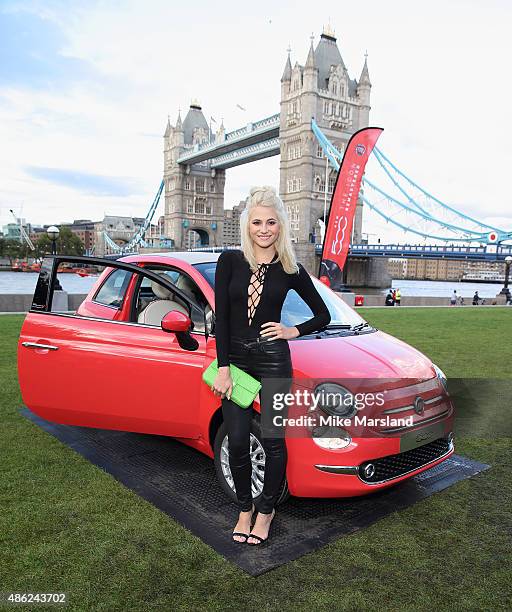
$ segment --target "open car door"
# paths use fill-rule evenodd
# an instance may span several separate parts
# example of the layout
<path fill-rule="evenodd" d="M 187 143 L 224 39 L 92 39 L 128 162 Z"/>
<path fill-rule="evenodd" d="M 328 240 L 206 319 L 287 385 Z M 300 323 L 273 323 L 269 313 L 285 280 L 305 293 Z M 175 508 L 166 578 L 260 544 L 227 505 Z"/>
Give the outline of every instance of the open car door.
<path fill-rule="evenodd" d="M 18 368 L 20 388 L 25 405 L 41 417 L 58 423 L 191 438 L 199 436 L 198 415 L 202 372 L 205 366 L 205 333 L 165 331 L 161 325 L 141 323 L 118 313 L 128 312 L 134 289 L 141 281 L 139 275 L 158 285 L 160 295 L 173 295 L 168 310 L 178 301 L 183 314 L 195 307 L 188 296 L 166 277 L 136 265 L 108 259 L 73 256 L 51 256 L 43 260 L 31 308 L 22 326 L 18 347 Z M 59 309 L 58 272 L 66 267 L 81 265 L 103 267 L 100 279 L 85 301 L 106 309 L 89 312 L 81 307 L 75 312 Z M 108 298 L 100 301 L 101 294 Z"/>

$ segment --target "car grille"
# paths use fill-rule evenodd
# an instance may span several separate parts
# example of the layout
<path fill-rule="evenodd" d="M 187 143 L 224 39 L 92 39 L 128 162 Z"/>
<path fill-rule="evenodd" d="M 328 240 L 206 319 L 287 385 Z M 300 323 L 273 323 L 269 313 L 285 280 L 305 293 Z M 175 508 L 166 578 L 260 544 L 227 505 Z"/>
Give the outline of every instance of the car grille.
<path fill-rule="evenodd" d="M 396 478 L 418 469 L 439 458 L 448 453 L 452 446 L 450 441 L 446 438 L 439 438 L 431 442 L 422 446 L 394 455 L 387 456 L 376 460 L 363 463 L 359 468 L 359 476 L 365 483 L 374 484 Z M 363 472 L 364 467 L 370 463 L 375 466 L 375 473 L 371 476 L 365 476 Z"/>

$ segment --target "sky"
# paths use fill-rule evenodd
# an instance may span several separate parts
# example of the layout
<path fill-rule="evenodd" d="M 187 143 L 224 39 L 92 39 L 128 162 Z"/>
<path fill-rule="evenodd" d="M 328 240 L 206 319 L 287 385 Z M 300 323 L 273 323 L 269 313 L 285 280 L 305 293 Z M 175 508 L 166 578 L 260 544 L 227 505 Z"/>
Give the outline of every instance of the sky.
<path fill-rule="evenodd" d="M 385 128 L 378 145 L 398 168 L 436 197 L 468 215 L 505 230 L 512 231 L 512 201 L 504 181 L 512 168 L 511 133 L 512 84 L 510 78 L 512 2 L 505 0 L 432 0 L 428 3 L 397 0 L 356 2 L 295 1 L 223 2 L 151 0 L 52 1 L 0 0 L 0 227 L 13 220 L 9 209 L 33 224 L 57 224 L 78 219 L 102 220 L 104 214 L 145 217 L 163 174 L 163 135 L 168 115 L 174 125 L 179 109 L 184 117 L 193 98 L 199 100 L 206 118 L 223 119 L 228 131 L 279 111 L 280 80 L 290 46 L 292 63 L 305 63 L 312 35 L 316 46 L 324 26 L 330 23 L 351 78 L 359 78 L 366 51 L 372 85 L 370 123 Z M 229 208 L 246 197 L 252 184 L 279 184 L 279 156 L 227 170 L 224 207 Z M 415 242 L 365 209 L 363 231 L 383 241 Z M 377 176 L 375 159 L 367 167 L 367 176 Z M 157 214 L 164 213 L 162 200 Z"/>

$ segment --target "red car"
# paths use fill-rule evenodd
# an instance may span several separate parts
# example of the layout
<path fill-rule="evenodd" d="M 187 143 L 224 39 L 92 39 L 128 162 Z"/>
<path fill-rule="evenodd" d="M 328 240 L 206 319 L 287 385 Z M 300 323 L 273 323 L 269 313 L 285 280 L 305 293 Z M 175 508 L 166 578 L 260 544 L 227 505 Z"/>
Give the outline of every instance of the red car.
<path fill-rule="evenodd" d="M 18 345 L 18 369 L 23 403 L 40 417 L 57 423 L 171 436 L 214 458 L 219 481 L 224 491 L 234 499 L 234 488 L 228 461 L 228 441 L 219 399 L 202 380 L 202 372 L 215 357 L 214 277 L 218 252 L 174 252 L 128 256 L 116 260 L 73 256 L 56 256 L 44 258 L 31 309 L 23 324 Z M 402 341 L 372 327 L 335 293 L 313 276 L 313 282 L 330 310 L 331 322 L 325 330 L 289 341 L 294 372 L 294 387 L 337 391 L 344 397 L 355 396 L 351 381 L 382 392 L 384 400 L 372 413 L 381 419 L 378 424 L 329 428 L 305 424 L 304 435 L 287 437 L 288 459 L 286 479 L 281 489 L 280 502 L 290 494 L 303 497 L 340 497 L 362 495 L 398 483 L 447 459 L 453 452 L 453 405 L 448 395 L 445 375 L 426 356 Z M 59 266 L 78 263 L 105 267 L 76 313 L 58 305 L 62 294 L 54 291 Z M 265 462 L 257 397 L 251 437 L 253 497 L 261 493 Z M 283 307 L 282 323 L 290 327 L 311 317 L 310 309 L 294 291 L 289 292 Z M 349 403 L 335 406 L 319 403 L 318 412 L 325 415 L 354 416 L 354 406 Z M 403 417 L 409 424 L 399 427 L 384 423 L 392 417 Z"/>

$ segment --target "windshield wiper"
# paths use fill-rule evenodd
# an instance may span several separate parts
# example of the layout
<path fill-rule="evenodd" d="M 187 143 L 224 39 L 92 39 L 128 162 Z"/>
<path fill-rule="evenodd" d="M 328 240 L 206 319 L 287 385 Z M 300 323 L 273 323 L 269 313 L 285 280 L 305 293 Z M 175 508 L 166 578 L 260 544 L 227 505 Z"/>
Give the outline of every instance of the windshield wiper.
<path fill-rule="evenodd" d="M 349 333 L 351 329 L 351 325 L 347 324 L 330 324 L 320 330 L 319 333 L 328 336 L 332 336 Z"/>
<path fill-rule="evenodd" d="M 345 324 L 330 324 L 323 328 L 324 331 L 333 330 L 342 330 L 359 331 L 366 327 L 373 327 L 367 322 L 363 322 L 355 325 Z"/>
<path fill-rule="evenodd" d="M 330 324 L 326 326 L 325 329 L 352 329 L 352 326 L 349 324 Z"/>
<path fill-rule="evenodd" d="M 362 323 L 350 327 L 350 330 L 353 331 L 359 331 L 363 329 L 365 327 L 371 327 L 371 325 L 370 324 L 366 322 L 362 322 Z"/>

